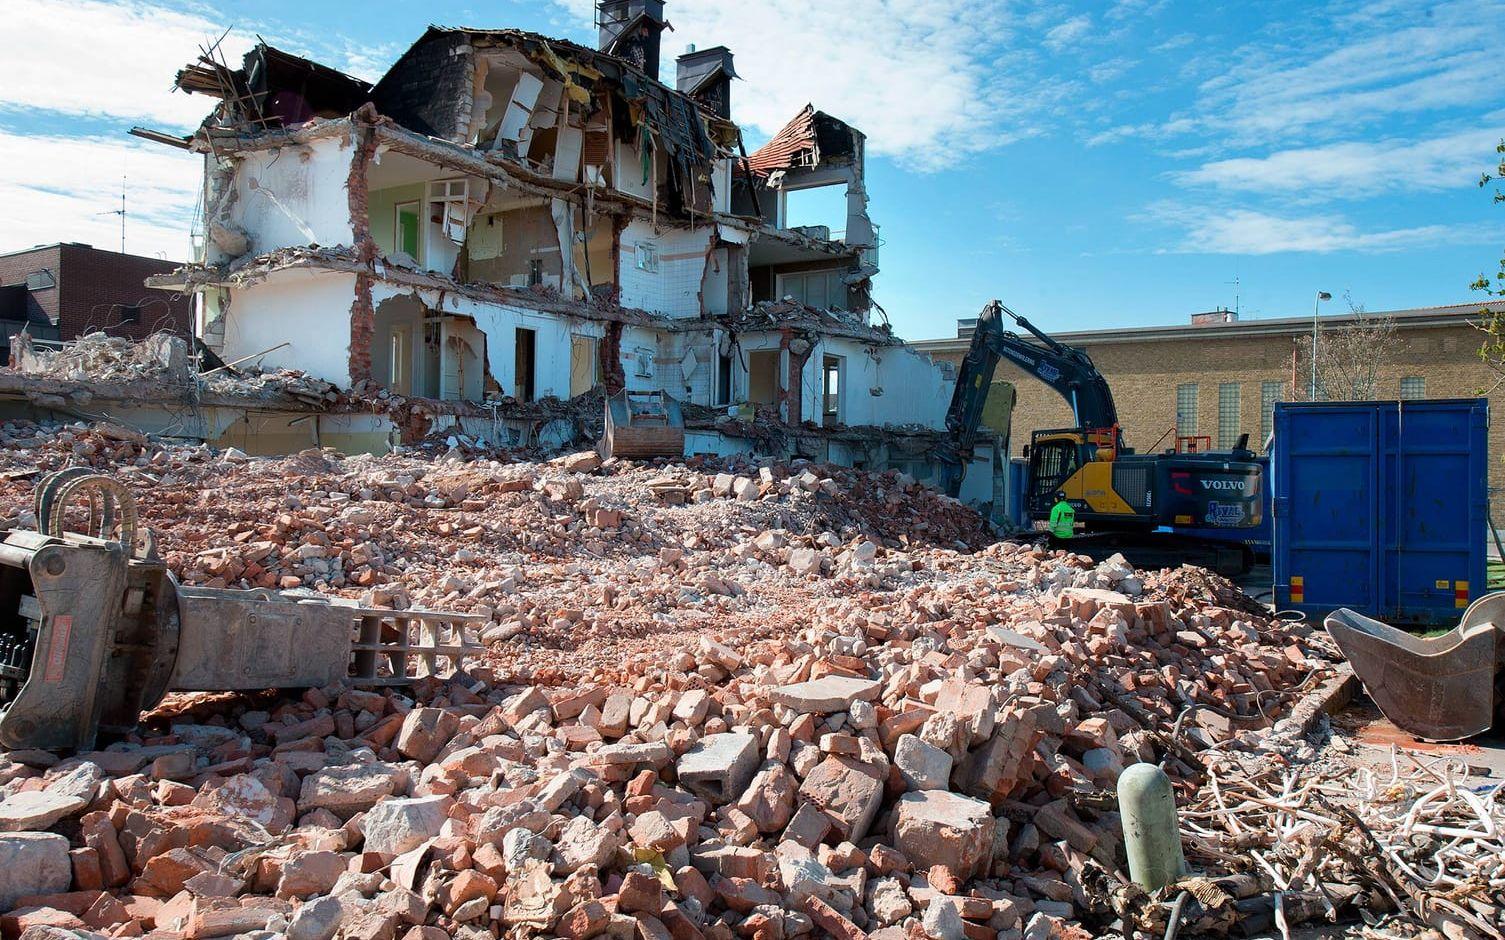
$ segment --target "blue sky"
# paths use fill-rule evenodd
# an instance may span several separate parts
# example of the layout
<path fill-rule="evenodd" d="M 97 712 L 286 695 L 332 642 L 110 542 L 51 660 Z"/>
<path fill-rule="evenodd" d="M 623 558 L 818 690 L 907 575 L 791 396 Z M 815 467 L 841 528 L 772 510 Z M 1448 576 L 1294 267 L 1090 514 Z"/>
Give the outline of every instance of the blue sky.
<path fill-rule="evenodd" d="M 1378 310 L 1468 301 L 1468 284 L 1505 245 L 1505 215 L 1476 184 L 1505 129 L 1505 0 L 1371 0 L 1327 3 L 1014 0 L 766 0 L 668 0 L 665 64 L 687 44 L 731 46 L 743 79 L 733 87 L 734 112 L 755 147 L 808 100 L 868 133 L 870 210 L 884 237 L 876 297 L 908 339 L 943 336 L 993 296 L 1055 330 L 1185 322 L 1193 312 L 1239 303 L 1244 317 L 1306 315 L 1319 288 Z M 128 186 L 127 249 L 183 258 L 200 180 L 196 159 L 124 135 L 133 123 L 184 133 L 212 102 L 170 91 L 173 74 L 205 41 L 234 26 L 225 45 L 238 54 L 260 33 L 267 41 L 372 79 L 429 24 L 523 27 L 590 43 L 590 2 L 401 3 L 6 0 L 7 28 L 0 32 L 0 251 L 65 239 L 118 248 L 121 174 Z"/>

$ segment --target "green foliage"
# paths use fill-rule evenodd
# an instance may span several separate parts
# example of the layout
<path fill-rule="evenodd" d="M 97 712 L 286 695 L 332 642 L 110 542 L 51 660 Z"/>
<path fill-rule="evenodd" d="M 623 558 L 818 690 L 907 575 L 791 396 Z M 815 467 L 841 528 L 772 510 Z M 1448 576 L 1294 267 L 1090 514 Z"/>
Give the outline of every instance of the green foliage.
<path fill-rule="evenodd" d="M 1483 311 L 1478 327 L 1485 335 L 1480 351 L 1480 356 L 1498 372 L 1505 373 L 1505 301 L 1491 305 Z M 1472 283 L 1471 288 L 1493 297 L 1505 298 L 1505 253 L 1501 254 L 1495 274 L 1483 273 Z M 1500 161 L 1494 172 L 1483 174 L 1479 182 L 1481 188 L 1505 180 L 1505 139 L 1495 148 Z M 1505 190 L 1497 186 L 1493 195 L 1493 203 L 1505 203 Z"/>

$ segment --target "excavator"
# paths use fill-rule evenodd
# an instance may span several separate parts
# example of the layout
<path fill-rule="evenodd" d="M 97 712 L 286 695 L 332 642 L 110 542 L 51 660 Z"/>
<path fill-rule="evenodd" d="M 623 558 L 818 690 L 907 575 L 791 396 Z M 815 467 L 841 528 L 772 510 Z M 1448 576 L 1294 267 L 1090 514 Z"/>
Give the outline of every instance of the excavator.
<path fill-rule="evenodd" d="M 1074 427 L 1033 431 L 1027 448 L 1028 482 L 1024 500 L 1030 520 L 1047 520 L 1059 493 L 1064 492 L 1086 532 L 1070 541 L 1074 549 L 1090 554 L 1094 550 L 1119 551 L 1141 568 L 1192 562 L 1228 574 L 1243 573 L 1253 562 L 1252 551 L 1235 536 L 1261 525 L 1263 468 L 1247 448 L 1247 434 L 1230 451 L 1211 451 L 1199 438 L 1178 438 L 1175 449 L 1141 455 L 1125 444 L 1110 387 L 1085 350 L 1060 343 L 995 299 L 981 311 L 969 350 L 961 364 L 946 420 L 951 446 L 941 461 L 940 483 L 949 495 L 957 496 L 976 442 L 982 413 L 999 360 L 1006 358 L 1056 391 L 1073 409 Z M 1177 533 L 1175 527 L 1229 530 L 1229 540 Z M 1005 314 L 1033 338 L 1033 342 L 1003 327 Z"/>

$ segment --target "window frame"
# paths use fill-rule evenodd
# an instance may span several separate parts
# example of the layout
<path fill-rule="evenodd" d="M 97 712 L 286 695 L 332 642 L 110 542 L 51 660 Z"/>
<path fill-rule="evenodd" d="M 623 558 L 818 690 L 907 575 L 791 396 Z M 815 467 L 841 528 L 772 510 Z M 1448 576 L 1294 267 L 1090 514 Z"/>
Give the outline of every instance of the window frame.
<path fill-rule="evenodd" d="M 1196 436 L 1199 431 L 1199 383 L 1179 383 L 1175 389 L 1174 413 L 1173 418 L 1175 425 L 1175 435 L 1182 437 Z M 1190 417 L 1189 426 L 1183 422 L 1183 393 L 1187 393 L 1185 403 L 1189 405 L 1189 413 Z"/>
<path fill-rule="evenodd" d="M 1218 450 L 1230 450 L 1236 442 L 1242 428 L 1241 407 L 1242 403 L 1241 382 L 1220 382 L 1218 389 Z M 1231 422 L 1227 421 L 1231 410 Z"/>
<path fill-rule="evenodd" d="M 394 251 L 407 252 L 403 242 L 402 216 L 405 208 L 410 208 L 415 222 L 414 232 L 415 252 L 409 252 L 416 262 L 422 263 L 424 221 L 422 209 L 423 200 L 414 199 L 395 203 L 393 208 L 394 242 Z"/>
<path fill-rule="evenodd" d="M 1261 439 L 1259 444 L 1262 449 L 1273 435 L 1273 413 L 1275 405 L 1280 401 L 1284 388 L 1284 382 L 1280 381 L 1262 380 L 1261 385 Z M 1273 391 L 1273 395 L 1267 394 Z"/>

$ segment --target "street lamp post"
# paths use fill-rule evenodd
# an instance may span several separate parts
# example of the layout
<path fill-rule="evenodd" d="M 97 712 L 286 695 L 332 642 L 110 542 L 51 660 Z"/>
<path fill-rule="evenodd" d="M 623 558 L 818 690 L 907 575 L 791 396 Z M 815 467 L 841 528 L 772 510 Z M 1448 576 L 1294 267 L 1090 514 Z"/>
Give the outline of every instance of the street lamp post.
<path fill-rule="evenodd" d="M 1319 318 L 1320 302 L 1332 300 L 1332 295 L 1327 291 L 1317 291 L 1314 303 L 1314 309 L 1310 355 L 1310 368 L 1309 401 L 1315 401 L 1317 392 L 1317 365 Z"/>

